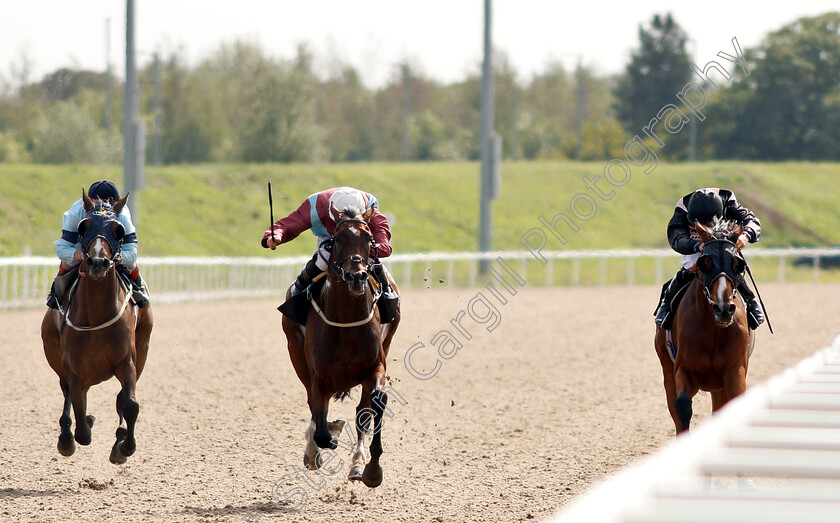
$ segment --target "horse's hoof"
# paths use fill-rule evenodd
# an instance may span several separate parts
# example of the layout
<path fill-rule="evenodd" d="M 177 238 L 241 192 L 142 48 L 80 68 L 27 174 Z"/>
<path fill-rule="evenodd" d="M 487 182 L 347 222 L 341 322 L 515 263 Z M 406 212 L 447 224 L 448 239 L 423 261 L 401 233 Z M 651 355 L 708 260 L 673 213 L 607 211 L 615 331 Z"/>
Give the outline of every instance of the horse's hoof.
<path fill-rule="evenodd" d="M 70 441 L 62 441 L 63 437 L 60 437 L 58 443 L 57 447 L 59 452 L 62 456 L 68 457 L 73 455 L 76 449 L 75 444 L 72 437 L 66 438 Z"/>
<path fill-rule="evenodd" d="M 337 438 L 333 437 L 331 434 L 327 433 L 326 436 L 319 437 L 319 434 L 316 433 L 314 437 L 315 443 L 319 448 L 330 449 L 336 449 L 338 446 L 338 442 Z"/>
<path fill-rule="evenodd" d="M 317 455 L 309 456 L 305 454 L 303 459 L 304 465 L 307 470 L 318 470 L 317 459 Z"/>
<path fill-rule="evenodd" d="M 119 447 L 121 442 L 116 442 L 112 448 L 112 450 L 109 459 L 110 462 L 118 465 L 125 464 L 127 460 L 126 456 L 122 454 Z"/>
<path fill-rule="evenodd" d="M 80 434 L 77 432 L 74 437 L 75 441 L 81 445 L 86 446 L 91 444 L 92 437 L 89 431 L 87 434 Z"/>
<path fill-rule="evenodd" d="M 363 468 L 360 464 L 356 466 L 352 467 L 348 475 L 348 480 L 355 481 L 361 481 L 363 478 Z"/>
<path fill-rule="evenodd" d="M 362 481 L 367 487 L 374 488 L 378 487 L 383 482 L 383 472 L 381 466 L 377 465 L 373 466 L 370 462 L 365 468 L 362 477 Z"/>
<path fill-rule="evenodd" d="M 347 421 L 343 419 L 338 419 L 328 423 L 328 429 L 332 436 L 333 436 L 337 439 L 340 435 Z"/>
<path fill-rule="evenodd" d="M 120 452 L 123 456 L 128 457 L 132 456 L 136 450 L 136 444 L 133 440 L 130 445 L 127 441 L 128 440 L 124 440 L 118 443 Z"/>
<path fill-rule="evenodd" d="M 90 414 L 86 416 L 86 420 L 88 428 L 92 428 L 94 424 L 96 419 L 94 415 Z"/>

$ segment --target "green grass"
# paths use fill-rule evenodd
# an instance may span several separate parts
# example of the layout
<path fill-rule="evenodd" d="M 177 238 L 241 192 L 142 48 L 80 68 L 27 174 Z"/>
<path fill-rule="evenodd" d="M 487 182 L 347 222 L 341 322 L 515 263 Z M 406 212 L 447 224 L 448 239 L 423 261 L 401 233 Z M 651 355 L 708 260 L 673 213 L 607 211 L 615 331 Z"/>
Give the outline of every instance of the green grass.
<path fill-rule="evenodd" d="M 139 195 L 138 233 L 141 255 L 215 255 L 232 256 L 311 254 L 314 244 L 309 233 L 272 253 L 258 246 L 263 232 L 269 224 L 266 181 L 273 180 L 275 219 L 290 213 L 311 193 L 333 186 L 350 185 L 375 193 L 383 211 L 392 218 L 394 252 L 472 251 L 477 249 L 479 167 L 476 163 L 453 163 L 285 165 L 217 165 L 146 167 L 146 187 Z M 523 250 L 518 238 L 539 224 L 540 214 L 549 220 L 558 212 L 569 214 L 570 201 L 578 193 L 593 195 L 599 209 L 589 221 L 575 220 L 580 229 L 575 233 L 560 222 L 566 245 L 551 236 L 545 249 L 598 249 L 667 247 L 665 228 L 678 198 L 700 186 L 719 186 L 733 189 L 744 204 L 759 214 L 763 227 L 761 247 L 840 245 L 840 214 L 835 210 L 840 198 L 840 163 L 775 163 L 717 162 L 690 164 L 661 164 L 648 176 L 636 167 L 626 185 L 614 188 L 603 179 L 604 163 L 547 162 L 533 163 L 503 163 L 501 197 L 494 202 L 494 250 Z M 57 166 L 0 164 L 0 256 L 22 255 L 28 247 L 33 255 L 54 255 L 53 241 L 60 235 L 62 214 L 94 180 L 109 178 L 123 188 L 121 166 Z M 607 202 L 586 189 L 583 177 L 601 176 L 596 185 L 605 193 L 615 192 Z M 638 272 L 652 272 L 639 260 Z M 618 273 L 626 275 L 626 268 L 617 268 Z M 554 281 L 561 282 L 559 269 Z"/>

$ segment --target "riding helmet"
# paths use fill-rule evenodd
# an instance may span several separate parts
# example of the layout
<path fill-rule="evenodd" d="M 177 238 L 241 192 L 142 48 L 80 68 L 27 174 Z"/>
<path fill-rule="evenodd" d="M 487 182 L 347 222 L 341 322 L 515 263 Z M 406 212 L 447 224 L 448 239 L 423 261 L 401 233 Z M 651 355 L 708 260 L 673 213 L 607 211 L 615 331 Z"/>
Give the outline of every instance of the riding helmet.
<path fill-rule="evenodd" d="M 709 225 L 715 217 L 723 217 L 723 212 L 724 208 L 722 199 L 717 193 L 707 189 L 702 189 L 695 192 L 690 198 L 687 206 L 688 218 L 691 223 L 698 221 L 702 224 Z"/>
<path fill-rule="evenodd" d="M 117 187 L 114 183 L 107 180 L 103 180 L 92 183 L 88 191 L 88 196 L 102 200 L 114 202 L 120 199 L 119 191 Z"/>
<path fill-rule="evenodd" d="M 340 212 L 354 207 L 360 212 L 364 212 L 366 208 L 365 200 L 360 191 L 351 187 L 340 187 L 330 197 L 330 204 L 335 206 Z"/>

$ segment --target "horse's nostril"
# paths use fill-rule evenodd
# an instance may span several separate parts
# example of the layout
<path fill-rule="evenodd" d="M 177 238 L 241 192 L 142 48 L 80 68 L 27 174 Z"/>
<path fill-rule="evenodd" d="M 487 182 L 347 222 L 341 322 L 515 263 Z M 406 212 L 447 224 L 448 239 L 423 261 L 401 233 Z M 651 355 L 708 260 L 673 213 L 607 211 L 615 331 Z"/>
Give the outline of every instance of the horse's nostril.
<path fill-rule="evenodd" d="M 713 310 L 715 313 L 719 313 L 721 312 L 721 308 L 716 304 L 713 304 Z"/>
<path fill-rule="evenodd" d="M 736 308 L 735 304 L 730 304 L 729 309 L 729 313 L 734 315 Z"/>

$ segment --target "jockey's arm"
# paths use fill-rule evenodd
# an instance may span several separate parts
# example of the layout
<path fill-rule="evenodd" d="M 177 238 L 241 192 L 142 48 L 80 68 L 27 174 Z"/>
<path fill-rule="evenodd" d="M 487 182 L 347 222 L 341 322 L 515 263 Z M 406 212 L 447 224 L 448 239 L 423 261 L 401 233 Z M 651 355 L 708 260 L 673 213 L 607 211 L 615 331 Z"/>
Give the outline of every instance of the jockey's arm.
<path fill-rule="evenodd" d="M 679 253 L 685 255 L 693 254 L 699 250 L 698 242 L 691 239 L 690 230 L 691 225 L 689 222 L 687 212 L 682 209 L 677 208 L 667 227 L 667 235 L 669 243 L 674 250 Z"/>
<path fill-rule="evenodd" d="M 265 248 L 275 249 L 279 245 L 291 241 L 303 232 L 311 228 L 310 203 L 307 199 L 294 211 L 287 216 L 276 221 L 273 226 L 266 229 L 261 241 L 261 245 Z"/>
<path fill-rule="evenodd" d="M 382 258 L 390 256 L 392 252 L 392 248 L 390 244 L 391 233 L 385 215 L 380 212 L 378 207 L 374 207 L 375 210 L 370 220 L 370 224 L 374 242 L 378 245 L 378 257 Z"/>

